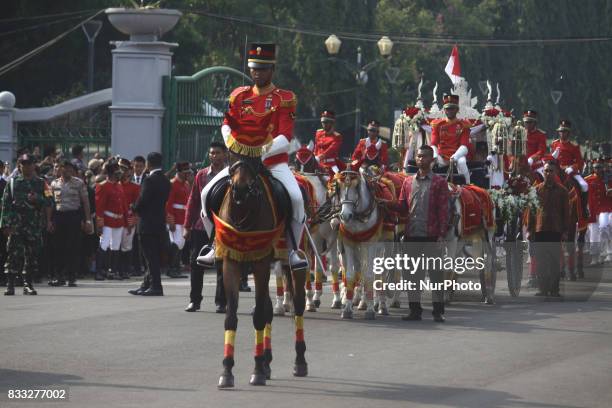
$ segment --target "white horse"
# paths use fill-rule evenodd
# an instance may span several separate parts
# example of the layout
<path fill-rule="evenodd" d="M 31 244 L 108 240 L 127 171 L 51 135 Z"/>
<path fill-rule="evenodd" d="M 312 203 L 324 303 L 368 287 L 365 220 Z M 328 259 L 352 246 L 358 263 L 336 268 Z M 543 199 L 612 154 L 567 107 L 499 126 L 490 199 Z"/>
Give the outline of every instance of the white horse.
<path fill-rule="evenodd" d="M 345 272 L 346 302 L 342 308 L 341 317 L 345 319 L 353 318 L 353 298 L 355 286 L 359 281 L 365 293 L 364 304 L 366 310 L 365 319 L 374 319 L 376 314 L 373 305 L 373 279 L 371 275 L 371 261 L 365 244 L 379 241 L 382 228 L 382 216 L 366 178 L 360 173 L 352 171 L 345 171 L 336 175 L 334 182 L 333 203 L 341 208 L 338 219 L 339 225 L 339 244 L 343 268 Z"/>
<path fill-rule="evenodd" d="M 451 194 L 449 211 L 450 215 L 449 229 L 446 238 L 448 243 L 447 252 L 449 257 L 463 257 L 468 256 L 475 259 L 480 257 L 484 259 L 484 268 L 480 269 L 478 274 L 481 286 L 481 302 L 489 304 L 495 304 L 496 271 L 493 241 L 495 229 L 495 222 L 488 223 L 484 209 L 479 225 L 472 231 L 467 233 L 463 230 L 464 224 L 462 203 L 459 197 L 459 192 L 463 187 L 459 186 L 454 189 L 449 183 Z M 489 203 L 481 203 L 481 208 L 487 206 L 492 209 L 492 220 L 495 220 L 495 208 L 487 191 L 483 190 Z M 444 294 L 448 303 L 452 296 L 452 290 Z M 451 279 L 456 279 L 457 274 L 453 271 L 449 271 Z"/>

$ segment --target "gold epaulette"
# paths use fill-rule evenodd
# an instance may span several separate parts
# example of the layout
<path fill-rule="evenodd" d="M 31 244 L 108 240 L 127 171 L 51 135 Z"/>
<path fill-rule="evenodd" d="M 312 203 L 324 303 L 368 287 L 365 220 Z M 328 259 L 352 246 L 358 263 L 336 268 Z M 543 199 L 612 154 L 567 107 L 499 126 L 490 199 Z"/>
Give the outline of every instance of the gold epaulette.
<path fill-rule="evenodd" d="M 276 94 L 281 97 L 280 106 L 282 108 L 288 108 L 295 107 L 297 104 L 297 98 L 295 94 L 291 91 L 279 89 L 278 88 L 273 92 Z"/>
<path fill-rule="evenodd" d="M 238 95 L 249 90 L 252 87 L 250 86 L 242 86 L 233 90 L 229 97 L 229 103 L 232 104 L 237 96 Z"/>

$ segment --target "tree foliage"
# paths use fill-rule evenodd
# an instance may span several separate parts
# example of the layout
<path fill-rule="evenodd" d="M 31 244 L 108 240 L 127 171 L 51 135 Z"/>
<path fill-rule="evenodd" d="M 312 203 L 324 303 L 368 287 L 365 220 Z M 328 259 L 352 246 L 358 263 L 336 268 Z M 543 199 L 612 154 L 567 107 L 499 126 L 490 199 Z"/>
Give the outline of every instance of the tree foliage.
<path fill-rule="evenodd" d="M 322 109 L 334 109 L 340 116 L 338 125 L 348 142 L 354 138 L 356 91 L 361 96 L 362 122 L 375 117 L 389 127 L 393 111 L 415 102 L 418 81 L 423 76 L 426 105 L 431 103 L 431 91 L 435 82 L 440 83 L 439 96 L 452 85 L 443 70 L 452 47 L 428 44 L 395 44 L 391 59 L 378 64 L 368 74 L 369 80 L 364 87 L 357 86 L 354 75 L 342 62 L 330 60 L 323 43 L 328 33 L 335 33 L 343 40 L 338 58 L 355 64 L 357 46 L 362 47 L 365 64 L 380 58 L 375 41 L 365 39 L 388 34 L 391 38 L 411 35 L 452 38 L 526 39 L 572 37 L 604 37 L 612 34 L 612 0 L 592 0 L 588 2 L 520 0 L 317 0 L 302 2 L 287 0 L 261 0 L 257 2 L 242 0 L 162 0 L 162 7 L 182 9 L 184 15 L 178 25 L 164 40 L 179 42 L 174 57 L 174 75 L 189 75 L 208 66 L 225 65 L 244 70 L 245 41 L 273 41 L 279 43 L 280 51 L 275 84 L 295 91 L 299 100 L 297 134 L 303 140 L 310 138 L 318 125 L 318 115 Z M 548 45 L 539 44 L 503 47 L 459 46 L 462 72 L 479 98 L 480 107 L 485 102 L 477 83 L 487 79 L 500 84 L 503 106 L 519 114 L 528 108 L 540 111 L 540 126 L 552 134 L 559 117 L 570 118 L 575 124 L 577 138 L 584 139 L 610 139 L 610 112 L 607 100 L 612 97 L 612 78 L 609 74 L 612 57 L 612 41 Z M 10 90 L 16 94 L 19 107 L 37 106 L 75 89 L 76 83 L 87 83 L 87 45 L 83 32 L 75 31 L 60 43 L 13 71 L 0 77 L 0 90 Z M 4 5 L 2 19 L 109 7 L 118 3 L 102 0 L 40 2 L 35 0 L 22 0 Z M 5 64 L 58 34 L 79 21 L 72 21 L 21 33 L 0 37 L 0 65 Z M 107 87 L 111 84 L 111 40 L 126 39 L 106 21 L 96 43 L 96 89 Z M 198 14 L 189 10 L 242 17 L 276 26 L 314 29 L 318 34 L 292 32 Z M 32 20 L 3 23 L 0 34 L 32 25 Z M 392 86 L 384 74 L 389 66 L 401 69 L 397 82 Z M 564 92 L 558 106 L 554 106 L 550 93 L 553 89 Z M 342 32 L 362 33 L 363 40 L 343 39 Z"/>

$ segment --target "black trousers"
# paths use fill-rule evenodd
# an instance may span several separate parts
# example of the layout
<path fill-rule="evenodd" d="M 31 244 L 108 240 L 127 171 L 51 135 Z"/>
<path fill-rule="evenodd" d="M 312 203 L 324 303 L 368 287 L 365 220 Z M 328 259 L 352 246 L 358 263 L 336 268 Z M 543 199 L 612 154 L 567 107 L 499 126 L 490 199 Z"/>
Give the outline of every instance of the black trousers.
<path fill-rule="evenodd" d="M 161 279 L 161 272 L 160 268 L 161 260 L 161 255 L 163 248 L 165 231 L 161 231 L 158 233 L 140 233 L 139 236 L 140 244 L 147 267 L 147 271 L 144 277 L 141 287 L 146 288 L 151 288 L 155 290 L 162 290 Z"/>
<path fill-rule="evenodd" d="M 191 276 L 191 282 L 190 301 L 194 303 L 200 304 L 203 298 L 202 294 L 203 290 L 203 278 L 205 269 L 201 266 L 197 264 L 196 259 L 202 247 L 209 243 L 209 239 L 205 231 L 201 230 L 192 230 L 191 237 L 191 252 L 190 256 Z M 215 296 L 215 304 L 218 306 L 226 306 L 226 300 L 224 287 L 222 269 L 217 267 L 217 276 Z"/>
<path fill-rule="evenodd" d="M 55 227 L 55 231 L 52 237 L 54 243 L 57 279 L 73 281 L 76 280 L 77 272 L 81 258 L 81 252 L 82 234 L 81 229 L 82 213 L 76 209 L 76 211 L 54 212 L 53 217 L 53 222 Z"/>
<path fill-rule="evenodd" d="M 437 284 L 443 284 L 444 271 L 440 270 L 431 270 L 427 271 L 424 267 L 412 273 L 405 273 L 404 279 L 410 282 L 414 282 L 415 290 L 408 290 L 409 306 L 411 312 L 422 313 L 420 284 L 425 278 L 426 272 L 429 273 L 430 282 Z M 426 257 L 433 257 L 440 256 L 440 251 L 436 250 L 436 238 L 428 237 L 405 237 L 403 241 L 408 245 L 409 256 L 418 257 L 422 255 Z M 433 308 L 432 315 L 444 314 L 444 289 L 432 291 L 432 304 Z"/>
<path fill-rule="evenodd" d="M 539 288 L 542 293 L 547 294 L 558 294 L 561 272 L 560 264 L 561 250 L 561 234 L 557 232 L 543 232 L 535 232 L 535 253 L 537 264 L 536 273 L 538 278 Z"/>

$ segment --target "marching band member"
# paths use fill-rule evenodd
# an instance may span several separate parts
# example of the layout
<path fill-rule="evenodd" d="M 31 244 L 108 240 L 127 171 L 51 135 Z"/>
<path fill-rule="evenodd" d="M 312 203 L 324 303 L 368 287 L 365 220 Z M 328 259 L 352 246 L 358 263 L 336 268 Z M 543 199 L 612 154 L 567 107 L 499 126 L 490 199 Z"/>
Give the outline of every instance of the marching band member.
<path fill-rule="evenodd" d="M 121 278 L 119 274 L 120 248 L 124 228 L 127 223 L 127 208 L 125 204 L 123 189 L 119 183 L 121 176 L 121 171 L 119 165 L 116 161 L 112 160 L 104 164 L 104 170 L 106 174 L 106 180 L 96 185 L 95 196 L 96 218 L 97 229 L 100 234 L 100 249 L 103 254 L 102 259 L 108 259 L 108 251 L 110 248 L 110 264 L 105 269 L 110 266 L 111 272 L 107 276 L 108 279 Z"/>
<path fill-rule="evenodd" d="M 248 53 L 248 66 L 255 85 L 239 87 L 230 94 L 229 107 L 221 131 L 225 142 L 229 150 L 236 153 L 253 157 L 261 157 L 273 176 L 283 184 L 290 196 L 293 212 L 289 230 L 290 235 L 286 241 L 291 247 L 289 253 L 289 265 L 294 270 L 308 268 L 308 261 L 299 255 L 297 246 L 301 240 L 305 219 L 304 205 L 301 191 L 293 174 L 288 166 L 288 153 L 292 137 L 297 101 L 295 94 L 291 91 L 278 88 L 271 82 L 274 73 L 276 61 L 276 44 L 252 44 Z M 208 191 L 223 177 L 229 174 L 227 166 L 203 189 L 201 202 L 204 208 Z M 214 264 L 214 244 L 203 250 L 203 255 L 198 258 L 198 262 L 210 266 Z M 203 207 L 202 216 L 205 228 L 209 236 L 212 236 L 213 226 Z"/>
<path fill-rule="evenodd" d="M 166 222 L 169 234 L 170 242 L 170 255 L 168 275 L 173 278 L 178 278 L 183 277 L 180 273 L 179 266 L 180 262 L 179 255 L 185 244 L 185 240 L 183 236 L 183 226 L 185 218 L 186 206 L 190 192 L 190 186 L 187 178 L 191 171 L 190 162 L 178 162 L 176 165 L 176 175 L 171 181 L 171 187 L 169 196 L 166 205 Z"/>
<path fill-rule="evenodd" d="M 140 185 L 133 182 L 133 172 L 131 162 L 124 158 L 120 158 L 119 163 L 120 169 L 122 170 L 121 185 L 127 210 L 127 222 L 122 234 L 120 249 L 120 276 L 126 279 L 130 278 L 128 272 L 130 260 L 130 255 L 133 248 L 134 237 L 136 229 L 137 220 L 133 210 L 133 207 L 140 194 Z"/>
<path fill-rule="evenodd" d="M 470 183 L 470 177 L 466 159 L 468 153 L 468 149 L 470 133 L 470 123 L 456 117 L 459 109 L 459 95 L 447 94 L 443 96 L 443 107 L 446 118 L 438 119 L 432 122 L 432 126 L 431 145 L 434 150 L 434 158 L 440 166 L 448 166 L 451 160 L 456 163 L 458 173 L 464 176 L 467 185 Z"/>
<path fill-rule="evenodd" d="M 388 148 L 386 143 L 379 137 L 380 124 L 377 120 L 373 120 L 368 123 L 367 129 L 368 137 L 361 139 L 353 152 L 351 166 L 353 170 L 357 171 L 364 162 L 366 165 L 375 164 L 384 172 L 386 170 L 388 163 Z"/>

